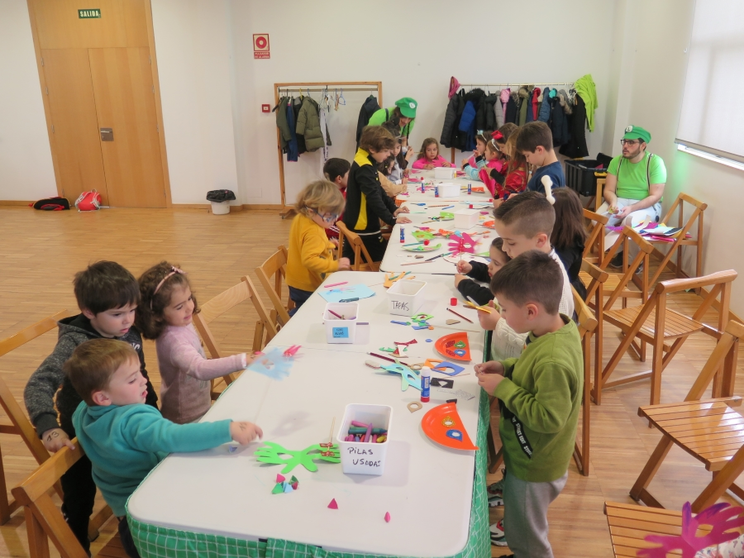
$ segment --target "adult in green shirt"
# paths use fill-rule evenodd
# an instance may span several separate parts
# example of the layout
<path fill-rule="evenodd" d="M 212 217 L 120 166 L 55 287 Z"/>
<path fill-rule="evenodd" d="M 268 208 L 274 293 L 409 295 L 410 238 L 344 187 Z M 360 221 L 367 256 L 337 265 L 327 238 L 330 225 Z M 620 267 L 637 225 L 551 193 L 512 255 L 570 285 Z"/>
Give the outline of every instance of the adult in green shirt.
<path fill-rule="evenodd" d="M 381 109 L 372 114 L 368 123 L 369 126 L 378 126 L 388 122 L 394 122 L 400 129 L 399 135 L 404 138 L 404 145 L 408 145 L 408 138 L 413 128 L 418 104 L 414 99 L 408 97 L 404 97 L 395 102 L 395 107 L 387 109 Z"/>
<path fill-rule="evenodd" d="M 645 221 L 656 222 L 661 218 L 661 202 L 667 176 L 665 165 L 661 157 L 648 152 L 647 147 L 651 140 L 651 134 L 643 128 L 631 125 L 627 127 L 621 140 L 622 155 L 613 158 L 609 166 L 603 196 L 610 209 L 609 226 L 637 226 Z M 622 265 L 622 255 L 620 252 L 613 261 L 615 267 Z M 610 246 L 617 234 L 609 233 L 605 245 Z"/>

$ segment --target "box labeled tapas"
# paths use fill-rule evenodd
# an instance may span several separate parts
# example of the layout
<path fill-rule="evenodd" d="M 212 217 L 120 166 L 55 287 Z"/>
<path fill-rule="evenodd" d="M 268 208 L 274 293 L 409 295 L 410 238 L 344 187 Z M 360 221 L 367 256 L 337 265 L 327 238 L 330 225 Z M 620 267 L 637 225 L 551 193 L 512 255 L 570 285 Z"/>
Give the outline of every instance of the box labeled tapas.
<path fill-rule="evenodd" d="M 423 292 L 427 282 L 411 280 L 398 280 L 389 288 L 387 292 L 389 299 L 389 310 L 390 314 L 410 317 L 417 314 L 424 301 Z"/>
<path fill-rule="evenodd" d="M 454 225 L 456 229 L 467 230 L 477 225 L 479 221 L 479 211 L 471 209 L 465 209 L 454 212 Z"/>
<path fill-rule="evenodd" d="M 359 307 L 357 302 L 349 303 L 327 303 L 325 309 L 323 316 L 326 329 L 327 344 L 351 344 L 355 341 Z"/>
<path fill-rule="evenodd" d="M 342 470 L 346 474 L 383 475 L 389 442 L 389 437 L 393 411 L 392 407 L 384 405 L 362 404 L 348 404 L 338 433 L 337 440 L 339 447 Z"/>

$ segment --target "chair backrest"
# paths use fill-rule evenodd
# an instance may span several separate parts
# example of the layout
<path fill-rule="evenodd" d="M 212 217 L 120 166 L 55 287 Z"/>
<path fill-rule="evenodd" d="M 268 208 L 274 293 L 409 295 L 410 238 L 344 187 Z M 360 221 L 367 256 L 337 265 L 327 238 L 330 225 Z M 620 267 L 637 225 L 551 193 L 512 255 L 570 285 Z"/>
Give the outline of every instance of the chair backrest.
<path fill-rule="evenodd" d="M 24 506 L 31 558 L 49 557 L 49 538 L 63 558 L 87 558 L 87 555 L 65 520 L 62 513 L 53 500 L 50 490 L 58 481 L 84 454 L 80 444 L 74 438 L 73 442 L 76 449 L 72 450 L 66 446 L 49 458 L 32 474 L 16 487 L 12 489 L 12 494 L 19 503 Z"/>
<path fill-rule="evenodd" d="M 727 378 L 733 378 L 736 372 L 739 340 L 744 336 L 744 325 L 731 319 L 726 325 L 712 353 L 683 401 L 695 401 L 701 399 L 719 369 L 723 366 L 724 384 Z M 725 398 L 734 394 L 732 393 L 724 393 Z"/>
<path fill-rule="evenodd" d="M 277 334 L 276 328 L 258 295 L 250 278 L 244 276 L 239 283 L 221 293 L 202 305 L 199 313 L 194 315 L 193 321 L 211 358 L 220 358 L 227 355 L 223 354 L 215 337 L 209 326 L 213 321 L 234 307 L 243 302 L 250 299 L 259 316 L 256 333 L 254 339 L 253 351 L 259 351 L 264 347 L 261 343 L 263 330 L 266 331 L 267 343 Z M 222 377 L 228 386 L 235 378 L 231 373 Z M 213 380 L 213 388 L 216 381 Z"/>
<path fill-rule="evenodd" d="M 0 404 L 9 418 L 11 424 L 0 424 L 0 433 L 19 435 L 39 465 L 49 458 L 49 453 L 37 435 L 36 431 L 5 382 L 0 377 Z M 63 310 L 36 323 L 5 339 L 0 342 L 0 357 L 9 353 L 29 342 L 56 328 L 59 320 L 72 315 L 67 310 Z M 0 522 L 5 523 L 13 512 L 18 508 L 18 502 L 8 500 L 4 466 L 0 454 Z M 57 490 L 61 495 L 61 489 L 58 485 Z"/>
<path fill-rule="evenodd" d="M 651 244 L 630 227 L 625 226 L 617 240 L 607 252 L 598 267 L 605 272 L 611 261 L 622 247 L 623 255 L 623 274 L 612 274 L 619 279 L 616 286 L 604 304 L 605 311 L 611 309 L 615 302 L 621 297 L 624 304 L 627 298 L 640 298 L 643 302 L 649 297 L 649 282 L 648 278 L 650 255 L 654 249 Z M 630 282 L 635 282 L 636 272 L 642 263 L 643 267 L 640 273 L 639 290 L 632 290 L 628 288 Z M 633 260 L 627 261 L 631 243 L 635 244 L 638 250 Z M 587 289 L 587 300 L 594 294 Z"/>
<path fill-rule="evenodd" d="M 266 291 L 272 304 L 274 309 L 270 315 L 276 320 L 280 326 L 286 325 L 290 318 L 288 311 L 295 306 L 289 297 L 286 306 L 282 301 L 281 297 L 282 293 L 282 280 L 286 278 L 286 267 L 288 259 L 288 251 L 283 245 L 278 247 L 277 251 L 254 270 L 260 282 Z M 273 276 L 273 285 L 271 279 Z"/>
<path fill-rule="evenodd" d="M 349 243 L 352 247 L 354 258 L 351 265 L 351 269 L 355 271 L 378 271 L 380 262 L 373 262 L 371 257 L 365 245 L 357 233 L 350 231 L 342 221 L 337 221 L 336 226 L 338 227 L 340 236 L 344 237 L 345 241 Z M 340 249 L 338 254 L 341 254 Z"/>
<path fill-rule="evenodd" d="M 597 320 L 595 339 L 595 354 L 594 371 L 601 370 L 602 365 L 603 329 L 603 318 L 604 284 L 609 277 L 608 273 L 598 268 L 597 266 L 586 260 L 582 260 L 581 271 L 591 278 L 587 287 L 587 292 L 592 294 L 593 298 L 592 300 L 587 293 L 586 301 L 587 305 L 594 308 L 596 322 Z M 579 308 L 576 304 L 574 308 Z"/>
<path fill-rule="evenodd" d="M 707 204 L 699 201 L 685 193 L 680 193 L 677 197 L 667 213 L 660 221 L 670 226 L 670 220 L 674 215 L 674 211 L 678 212 L 677 226 L 683 229 L 676 236 L 683 239 L 697 220 L 699 232 L 701 232 L 703 224 L 702 219 L 702 214 L 707 208 Z M 684 216 L 685 203 L 691 205 L 693 208 L 692 212 L 686 220 Z"/>
<path fill-rule="evenodd" d="M 605 228 L 610 219 L 607 216 L 596 213 L 587 209 L 583 209 L 583 215 L 587 222 L 587 229 L 588 235 L 585 244 L 583 256 L 585 258 L 591 256 L 592 253 L 596 253 L 598 261 L 602 259 L 604 252 L 604 248 Z"/>

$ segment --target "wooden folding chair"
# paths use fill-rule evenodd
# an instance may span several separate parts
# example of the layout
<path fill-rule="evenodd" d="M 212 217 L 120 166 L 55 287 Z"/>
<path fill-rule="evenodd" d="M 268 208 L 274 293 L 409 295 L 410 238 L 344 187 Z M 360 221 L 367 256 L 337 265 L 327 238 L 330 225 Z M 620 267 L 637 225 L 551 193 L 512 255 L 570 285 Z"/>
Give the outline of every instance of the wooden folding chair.
<path fill-rule="evenodd" d="M 287 248 L 282 245 L 262 264 L 254 270 L 260 282 L 266 291 L 273 306 L 270 315 L 272 322 L 280 328 L 287 324 L 290 318 L 288 311 L 293 309 L 295 304 L 288 296 L 286 305 L 282 300 L 282 279 L 286 280 L 286 267 L 288 255 Z M 273 285 L 271 279 L 273 276 Z"/>
<path fill-rule="evenodd" d="M 603 259 L 604 253 L 605 228 L 609 220 L 607 216 L 601 215 L 587 209 L 583 209 L 583 215 L 587 223 L 587 237 L 583 254 L 583 258 L 595 263 L 599 262 Z"/>
<path fill-rule="evenodd" d="M 0 425 L 0 433 L 20 435 L 22 439 L 36 460 L 40 464 L 47 460 L 50 455 L 40 440 L 33 426 L 4 381 L 0 378 L 0 402 L 11 423 L 10 425 Z M 59 320 L 71 315 L 67 310 L 63 310 L 26 328 L 10 337 L 0 341 L 0 358 L 27 343 L 56 328 Z M 19 506 L 18 502 L 8 498 L 7 486 L 1 451 L 0 453 L 0 523 L 5 524 Z M 58 491 L 62 493 L 59 486 Z"/>
<path fill-rule="evenodd" d="M 277 330 L 257 292 L 252 282 L 248 277 L 244 276 L 239 283 L 228 289 L 201 306 L 200 312 L 193 316 L 194 325 L 198 331 L 211 358 L 220 358 L 228 355 L 222 352 L 216 339 L 210 328 L 209 324 L 232 308 L 245 301 L 250 299 L 259 316 L 254 333 L 252 352 L 259 351 L 265 346 L 263 342 L 264 332 L 266 333 L 266 344 L 276 335 Z M 227 386 L 236 379 L 235 373 L 231 373 L 219 378 L 212 380 L 211 394 L 214 401 L 221 394 L 215 388 L 222 379 Z"/>
<path fill-rule="evenodd" d="M 682 513 L 675 511 L 652 508 L 630 504 L 610 502 L 605 502 L 605 508 L 614 556 L 618 558 L 636 558 L 638 550 L 658 547 L 657 543 L 646 541 L 645 537 L 650 534 L 679 536 L 682 532 Z M 701 537 L 710 532 L 712 527 L 705 525 L 700 525 L 695 535 Z"/>
<path fill-rule="evenodd" d="M 605 309 L 603 319 L 619 328 L 625 336 L 605 367 L 602 374 L 594 384 L 598 399 L 602 389 L 651 377 L 650 405 L 657 405 L 660 400 L 661 374 L 678 351 L 685 340 L 693 333 L 703 332 L 716 338 L 720 337 L 722 331 L 728 320 L 731 284 L 738 275 L 735 270 L 726 270 L 698 278 L 686 279 L 675 279 L 658 283 L 649 299 L 641 306 L 610 310 Z M 625 352 L 636 338 L 651 344 L 653 349 L 652 370 L 633 374 L 612 382 L 607 381 Z M 697 288 L 710 288 L 693 315 L 688 316 L 667 307 L 667 299 L 669 295 Z M 717 327 L 713 328 L 700 321 L 706 312 L 720 296 Z M 714 383 L 714 393 L 720 392 L 721 386 L 717 379 Z"/>
<path fill-rule="evenodd" d="M 355 271 L 379 271 L 380 262 L 373 262 L 371 257 L 367 249 L 358 234 L 349 230 L 341 220 L 335 223 L 339 230 L 339 254 L 343 254 L 342 250 L 343 242 L 347 242 L 352 246 L 354 257 L 350 268 Z"/>
<path fill-rule="evenodd" d="M 71 450 L 66 446 L 44 462 L 33 474 L 12 490 L 14 497 L 24 508 L 29 544 L 29 558 L 49 558 L 49 540 L 50 538 L 62 558 L 87 558 L 87 555 L 67 524 L 60 510 L 54 503 L 50 489 L 56 485 L 63 474 L 85 454 L 76 438 L 73 440 L 76 450 Z M 127 558 L 126 554 L 117 533 L 96 556 L 115 558 Z"/>
<path fill-rule="evenodd" d="M 695 277 L 699 277 L 702 273 L 703 225 L 704 210 L 707 208 L 707 204 L 701 202 L 684 193 L 680 193 L 666 215 L 660 221 L 668 226 L 673 226 L 669 220 L 674 218 L 675 209 L 677 213 L 677 226 L 682 229 L 672 237 L 674 241 L 665 254 L 655 248 L 653 254 L 661 259 L 658 269 L 651 279 L 651 284 L 655 283 L 671 260 L 675 252 L 677 253 L 676 263 L 672 265 L 676 277 L 682 277 L 682 250 L 684 246 L 696 246 L 696 260 Z M 686 238 L 688 234 L 697 221 L 697 238 Z M 692 207 L 692 212 L 686 220 L 684 216 L 686 204 Z M 668 243 L 651 239 L 651 243 Z"/>
<path fill-rule="evenodd" d="M 592 360 L 591 355 L 592 336 L 596 333 L 598 322 L 593 313 L 578 293 L 572 288 L 578 328 L 581 338 L 584 367 L 584 381 L 582 399 L 581 431 L 577 436 L 574 452 L 574 456 L 579 472 L 585 476 L 589 476 L 590 450 L 590 406 L 591 364 Z M 578 442 L 581 437 L 581 443 Z"/>
<path fill-rule="evenodd" d="M 586 283 L 587 291 L 592 293 L 592 298 L 587 297 L 586 302 L 588 306 L 594 310 L 594 316 L 597 322 L 596 330 L 593 336 L 595 345 L 593 371 L 595 379 L 598 371 L 602 369 L 603 345 L 603 316 L 602 307 L 604 300 L 604 285 L 608 278 L 608 274 L 590 262 L 583 259 L 581 269 L 581 275 L 589 279 Z M 592 398 L 594 397 L 594 390 L 590 387 Z"/>
<path fill-rule="evenodd" d="M 647 488 L 674 443 L 704 464 L 706 469 L 712 473 L 711 481 L 692 504 L 692 511 L 696 513 L 714 504 L 728 488 L 740 499 L 744 498 L 744 490 L 734 482 L 744 470 L 744 417 L 731 407 L 741 405 L 741 398 L 733 396 L 739 341 L 744 335 L 744 325 L 734 321 L 730 321 L 698 377 L 682 403 L 649 406 L 639 408 L 639 416 L 648 418 L 653 426 L 661 431 L 662 437 L 630 492 L 632 498 L 653 507 L 664 507 L 648 492 Z M 714 393 L 714 399 L 700 400 L 711 383 L 716 377 L 721 388 L 719 394 Z"/>

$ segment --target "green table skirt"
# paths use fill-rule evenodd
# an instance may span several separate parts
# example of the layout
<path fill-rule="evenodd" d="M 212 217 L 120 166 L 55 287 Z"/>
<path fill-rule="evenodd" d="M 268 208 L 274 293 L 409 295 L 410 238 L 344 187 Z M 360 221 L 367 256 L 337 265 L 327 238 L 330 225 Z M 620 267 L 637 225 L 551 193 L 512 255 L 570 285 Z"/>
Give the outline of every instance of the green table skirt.
<path fill-rule="evenodd" d="M 221 557 L 248 558 L 389 558 L 389 556 L 328 551 L 316 546 L 277 539 L 259 540 L 245 540 L 210 534 L 195 533 L 159 527 L 140 522 L 129 516 L 128 520 L 133 538 L 142 558 L 190 558 L 195 557 L 214 558 Z M 490 556 L 489 520 L 486 487 L 487 451 L 487 436 L 490 413 L 488 396 L 481 389 L 480 394 L 477 444 L 480 448 L 476 453 L 469 535 L 466 547 L 452 558 L 482 558 Z M 447 506 L 443 501 L 442 510 Z"/>

